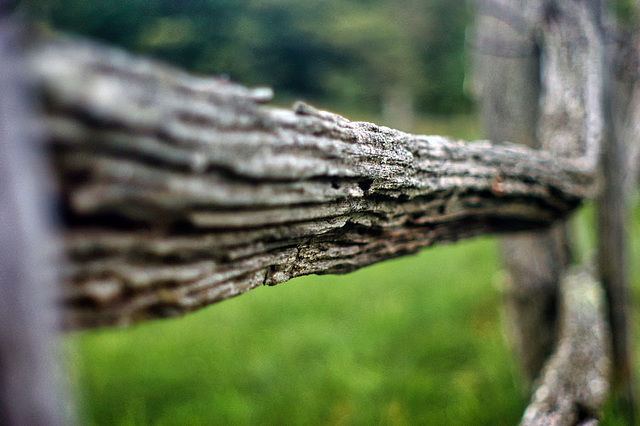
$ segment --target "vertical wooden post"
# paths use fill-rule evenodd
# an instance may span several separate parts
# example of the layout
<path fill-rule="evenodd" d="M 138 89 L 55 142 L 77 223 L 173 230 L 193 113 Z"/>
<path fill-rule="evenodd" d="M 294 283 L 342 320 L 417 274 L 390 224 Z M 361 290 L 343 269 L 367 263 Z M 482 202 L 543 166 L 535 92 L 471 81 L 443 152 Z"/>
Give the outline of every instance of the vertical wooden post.
<path fill-rule="evenodd" d="M 605 114 L 607 114 L 607 128 L 601 165 L 604 177 L 602 191 L 596 202 L 598 233 L 598 271 L 607 296 L 609 321 L 611 330 L 614 368 L 613 373 L 614 388 L 625 403 L 629 416 L 635 419 L 635 399 L 633 365 L 632 299 L 628 281 L 627 260 L 627 240 L 626 231 L 628 210 L 625 183 L 626 173 L 624 150 L 622 142 L 614 130 L 612 117 L 611 90 L 605 95 Z M 607 81 L 611 82 L 611 77 L 607 76 Z"/>
<path fill-rule="evenodd" d="M 633 306 L 628 277 L 628 270 L 626 226 L 628 222 L 629 204 L 636 198 L 640 163 L 640 78 L 638 66 L 640 62 L 640 4 L 636 3 L 635 19 L 628 21 L 626 29 L 622 23 L 617 40 L 609 46 L 607 89 L 609 94 L 605 100 L 605 110 L 607 121 L 606 143 L 602 160 L 602 169 L 605 179 L 602 193 L 596 202 L 600 253 L 598 267 L 608 297 L 609 319 L 612 331 L 615 368 L 613 379 L 618 396 L 622 397 L 629 409 L 629 415 L 637 418 L 634 369 L 635 355 L 634 351 Z"/>
<path fill-rule="evenodd" d="M 29 95 L 24 78 L 26 69 L 23 65 L 20 51 L 21 39 L 21 27 L 5 17 L 0 17 L 0 114 L 0 425 L 61 425 L 59 397 L 60 391 L 54 381 L 55 355 L 55 342 L 58 320 L 55 304 L 56 282 L 54 278 L 49 221 L 53 207 L 47 203 L 44 187 L 51 184 L 33 128 L 35 120 L 28 103 Z"/>
<path fill-rule="evenodd" d="M 524 1 L 480 0 L 474 41 L 476 85 L 482 118 L 488 137 L 496 142 L 507 141 L 519 143 L 538 149 L 540 144 L 536 137 L 538 122 L 538 99 L 540 94 L 538 46 L 536 42 L 533 25 L 542 7 L 542 1 Z M 558 283 L 569 256 L 563 229 L 562 225 L 549 230 L 504 237 L 500 246 L 507 275 L 504 285 L 506 323 L 517 357 L 522 365 L 526 379 L 530 383 L 536 378 L 546 359 L 552 351 L 556 335 Z"/>
<path fill-rule="evenodd" d="M 599 152 L 602 151 L 603 189 L 598 201 L 599 255 L 599 273 L 607 294 L 614 353 L 614 380 L 625 395 L 632 417 L 634 404 L 630 334 L 630 294 L 626 276 L 625 217 L 626 213 L 624 185 L 625 161 L 622 144 L 617 140 L 613 127 L 613 104 L 621 101 L 614 97 L 610 87 L 614 77 L 611 73 L 612 63 L 605 60 L 603 50 L 606 0 L 591 0 L 580 3 L 564 3 L 557 1 L 523 2 L 517 5 L 501 0 L 481 0 L 477 28 L 478 39 L 476 69 L 481 80 L 480 100 L 490 139 L 507 139 L 537 147 L 536 134 L 545 150 L 574 159 L 587 168 L 595 170 Z M 553 233 L 509 238 L 503 244 L 505 262 L 510 276 L 506 303 L 520 354 L 524 354 L 524 368 L 532 379 L 548 343 L 542 336 L 555 334 L 551 330 L 555 316 L 555 291 L 559 275 L 568 260 L 561 230 Z M 525 59 L 530 51 L 522 34 L 531 36 L 538 33 L 543 47 L 541 64 Z M 541 96 L 533 96 L 530 87 L 538 87 L 531 76 L 529 83 L 523 83 L 525 74 L 540 69 Z M 539 98 L 537 124 L 530 106 L 524 104 Z"/>

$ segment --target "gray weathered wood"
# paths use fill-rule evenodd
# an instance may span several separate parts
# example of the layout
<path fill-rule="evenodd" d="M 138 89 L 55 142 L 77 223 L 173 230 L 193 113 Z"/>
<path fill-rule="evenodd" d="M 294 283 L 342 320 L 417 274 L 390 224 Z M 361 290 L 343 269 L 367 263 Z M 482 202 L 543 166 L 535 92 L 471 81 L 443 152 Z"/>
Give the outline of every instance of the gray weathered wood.
<path fill-rule="evenodd" d="M 503 138 L 570 158 L 581 168 L 594 172 L 597 168 L 603 130 L 602 98 L 603 68 L 603 42 L 599 16 L 600 2 L 568 3 L 564 2 L 480 0 L 475 44 L 480 104 L 488 134 L 491 139 Z M 501 249 L 508 274 L 505 283 L 505 305 L 512 337 L 527 379 L 533 380 L 553 347 L 556 333 L 557 284 L 564 267 L 569 261 L 569 251 L 563 226 L 554 229 L 504 238 Z M 540 99 L 539 103 L 529 99 Z"/>
<path fill-rule="evenodd" d="M 504 0 L 479 0 L 474 35 L 474 62 L 475 84 L 485 131 L 491 140 L 508 140 L 534 148 L 541 148 L 537 138 L 538 120 L 538 103 L 530 100 L 540 98 L 540 86 L 539 41 L 536 29 L 542 17 L 542 2 L 528 1 L 516 2 Z M 504 296 L 505 326 L 517 360 L 521 365 L 528 388 L 539 373 L 545 361 L 553 349 L 556 333 L 558 283 L 567 259 L 563 230 L 560 224 L 551 229 L 502 237 L 501 250 L 506 274 L 502 283 Z"/>
<path fill-rule="evenodd" d="M 610 347 L 610 339 L 606 316 L 606 299 L 600 284 L 585 270 L 576 269 L 567 272 L 561 283 L 561 306 L 559 339 L 555 350 L 543 370 L 531 402 L 524 414 L 521 424 L 526 426 L 541 425 L 554 426 L 595 424 L 606 399 L 609 386 L 609 376 L 611 368 Z"/>
<path fill-rule="evenodd" d="M 355 123 L 299 102 L 292 111 L 261 106 L 270 96 L 268 89 L 249 90 L 225 81 L 190 76 L 166 66 L 113 49 L 76 40 L 62 39 L 34 46 L 31 56 L 33 75 L 46 95 L 47 115 L 43 118 L 49 133 L 48 147 L 54 155 L 68 228 L 65 242 L 71 265 L 65 272 L 64 297 L 66 327 L 126 324 L 143 319 L 176 315 L 244 292 L 262 284 L 272 285 L 309 273 L 342 273 L 389 258 L 416 252 L 421 247 L 485 233 L 517 231 L 545 227 L 566 216 L 585 197 L 593 194 L 594 176 L 566 159 L 510 144 L 464 143 L 437 136 L 416 136 L 368 123 Z"/>
<path fill-rule="evenodd" d="M 606 117 L 603 109 L 605 94 L 606 66 L 604 47 L 604 32 L 601 14 L 603 1 L 598 0 L 579 2 L 554 1 L 545 3 L 539 18 L 539 42 L 543 47 L 540 52 L 540 70 L 541 90 L 539 104 L 539 118 L 537 134 L 542 149 L 562 156 L 571 157 L 577 166 L 596 173 L 600 165 L 600 154 L 603 149 Z M 556 281 L 570 259 L 567 249 L 568 245 L 564 233 L 559 230 L 556 235 L 549 234 L 547 238 L 548 249 L 540 253 L 537 259 L 546 259 L 546 264 L 553 268 Z M 554 309 L 553 304 L 548 304 L 547 309 Z M 581 372 L 575 369 L 572 374 Z"/>
<path fill-rule="evenodd" d="M 534 272 L 549 276 L 549 297 L 535 308 L 539 325 L 555 295 L 556 278 L 564 263 L 565 245 L 560 243 L 561 223 L 583 198 L 595 195 L 596 169 L 608 112 L 602 82 L 608 79 L 604 68 L 600 1 L 523 1 L 514 10 L 512 1 L 483 1 L 485 18 L 498 26 L 477 44 L 496 77 L 488 86 L 506 85 L 508 118 L 504 120 L 494 110 L 506 107 L 493 96 L 483 98 L 494 138 L 544 147 L 546 153 L 505 143 L 453 141 L 444 137 L 412 135 L 369 123 L 356 123 L 298 102 L 291 111 L 264 106 L 271 96 L 270 89 L 250 90 L 223 80 L 191 76 L 170 67 L 99 45 L 71 39 L 38 42 L 31 48 L 29 67 L 24 69 L 41 91 L 46 111 L 40 117 L 56 172 L 56 183 L 43 178 L 38 181 L 57 188 L 66 228 L 62 239 L 70 261 L 63 273 L 65 328 L 112 325 L 180 314 L 241 293 L 262 284 L 273 285 L 308 273 L 343 273 L 385 259 L 415 252 L 421 247 L 486 233 L 547 230 L 526 239 L 535 249 L 516 238 L 510 252 L 513 289 L 527 288 L 523 275 Z M 15 145 L 4 144 L 2 159 L 18 159 L 2 169 L 2 222 L 3 302 L 2 353 L 3 383 L 0 422 L 14 422 L 14 410 L 30 424 L 56 421 L 47 417 L 52 395 L 33 386 L 39 374 L 10 377 L 6 369 L 37 365 L 48 353 L 44 343 L 53 323 L 30 324 L 24 338 L 12 340 L 10 332 L 26 313 L 39 312 L 29 322 L 46 318 L 50 293 L 31 294 L 45 261 L 32 235 L 42 229 L 25 210 L 23 191 L 15 191 L 16 172 L 41 168 L 24 166 Z M 567 424 L 593 420 L 606 395 L 608 366 L 606 329 L 597 284 L 585 276 L 568 278 L 558 349 L 546 367 L 534 399 L 522 422 L 526 424 Z M 600 259 L 611 308 L 623 305 L 624 252 L 607 249 Z M 605 198 L 612 209 L 623 197 L 619 170 L 609 170 L 622 162 L 615 144 L 605 152 L 605 185 L 617 185 Z M 0 100 L 3 137 L 22 125 L 13 101 L 23 96 L 5 95 Z M 604 241 L 617 242 L 624 223 L 620 208 L 614 215 L 603 215 Z M 627 337 L 616 310 L 612 309 L 615 348 Z M 16 358 L 14 349 L 23 344 L 32 357 Z M 537 337 L 553 338 L 551 320 Z M 29 311 L 21 303 L 28 299 L 44 302 Z M 541 288 L 537 282 L 522 299 L 528 299 Z M 541 85 L 536 84 L 539 52 Z M 15 67 L 1 77 L 16 77 Z M 497 44 L 492 35 L 508 35 Z M 542 268 L 530 258 L 543 259 Z M 30 341 L 40 345 L 34 353 Z"/>
<path fill-rule="evenodd" d="M 605 118 L 603 109 L 605 76 L 604 36 L 600 14 L 602 6 L 602 0 L 591 0 L 579 2 L 556 1 L 548 3 L 542 19 L 541 38 L 544 45 L 541 55 L 541 79 L 542 85 L 538 134 L 543 149 L 564 156 L 573 158 L 576 165 L 584 170 L 596 171 L 599 165 L 602 142 L 605 130 Z"/>
<path fill-rule="evenodd" d="M 55 267 L 52 254 L 50 214 L 52 208 L 42 184 L 50 178 L 43 154 L 36 140 L 39 135 L 33 127 L 34 114 L 30 103 L 33 99 L 24 79 L 24 58 L 20 49 L 23 34 L 19 25 L 2 16 L 0 20 L 0 328 L 0 424 L 46 426 L 63 424 L 60 400 L 61 388 L 54 378 L 56 355 L 55 337 L 58 330 L 59 313 L 56 305 L 57 289 L 53 271 Z M 0 3 L 0 14 L 5 11 Z"/>
<path fill-rule="evenodd" d="M 604 52 L 604 36 L 602 20 L 602 2 L 526 2 L 519 4 L 494 0 L 485 0 L 479 11 L 492 19 L 501 21 L 499 25 L 482 24 L 480 40 L 489 45 L 478 50 L 482 60 L 477 62 L 484 91 L 481 97 L 492 99 L 481 103 L 488 116 L 490 138 L 507 130 L 510 139 L 541 148 L 565 157 L 571 157 L 586 170 L 597 170 L 606 130 L 605 88 L 608 77 Z M 568 260 L 564 232 L 560 229 L 529 236 L 507 237 L 502 247 L 508 272 L 506 307 L 521 360 L 530 379 L 534 377 L 555 339 L 555 321 L 557 309 L 557 282 Z M 591 373 L 597 366 L 598 358 L 578 355 L 585 345 L 594 344 L 589 353 L 601 353 L 609 343 L 604 337 L 588 342 L 579 342 L 586 334 L 575 327 L 567 327 L 565 315 L 564 331 L 555 354 L 547 366 L 531 407 L 523 420 L 524 424 L 547 424 L 566 425 L 586 421 L 582 416 L 594 417 L 602 407 L 609 379 L 607 371 L 598 371 L 598 380 L 602 385 L 597 404 L 585 405 L 582 397 L 590 391 Z M 537 51 L 540 51 L 540 99 L 538 111 L 525 103 L 528 96 L 519 96 L 536 89 Z M 527 42 L 535 47 L 518 50 L 527 53 L 500 57 L 497 53 L 501 45 L 527 46 Z M 610 307 L 618 305 L 625 292 L 618 287 L 608 299 Z M 604 248 L 618 260 L 617 266 L 624 270 L 624 252 Z M 624 169 L 622 159 L 618 158 L 610 163 L 619 172 Z M 604 184 L 607 189 L 614 181 L 607 173 Z M 606 196 L 621 193 L 622 182 L 617 180 L 618 190 Z M 501 81 L 515 74 L 515 78 L 506 84 Z M 507 122 L 507 126 L 497 127 L 491 123 Z M 607 232 L 612 241 L 617 241 L 616 234 Z M 627 314 L 621 311 L 623 326 Z M 587 311 L 573 316 L 584 315 L 590 319 Z M 587 321 L 582 328 L 594 326 Z M 612 212 L 614 220 L 621 212 Z M 574 361 L 581 368 L 574 368 Z"/>

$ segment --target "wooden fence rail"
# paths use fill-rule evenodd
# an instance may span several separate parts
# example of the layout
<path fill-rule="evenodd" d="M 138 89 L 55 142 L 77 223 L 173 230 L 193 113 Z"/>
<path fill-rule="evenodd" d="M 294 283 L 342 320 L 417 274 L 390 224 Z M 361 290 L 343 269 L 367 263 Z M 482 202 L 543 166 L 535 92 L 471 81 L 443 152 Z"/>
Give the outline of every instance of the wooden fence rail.
<path fill-rule="evenodd" d="M 89 41 L 69 37 L 32 41 L 26 49 L 27 77 L 42 100 L 42 110 L 23 126 L 38 125 L 44 130 L 44 148 L 55 171 L 55 182 L 48 182 L 64 231 L 59 240 L 67 259 L 60 266 L 62 321 L 64 329 L 132 324 L 137 321 L 179 315 L 264 285 L 274 285 L 305 274 L 344 273 L 379 261 L 416 252 L 422 247 L 483 234 L 543 230 L 563 221 L 583 200 L 596 196 L 601 185 L 597 162 L 606 128 L 603 107 L 605 62 L 597 13 L 579 1 L 558 7 L 553 17 L 543 15 L 550 30 L 545 37 L 546 59 L 542 66 L 543 87 L 539 131 L 544 151 L 506 142 L 462 142 L 439 136 L 414 135 L 369 123 L 351 121 L 300 102 L 288 110 L 264 105 L 272 98 L 270 89 L 249 89 L 222 79 L 197 77 L 157 62 Z M 575 424 L 596 418 L 609 388 L 609 335 L 598 280 L 583 274 L 566 274 L 556 354 L 550 358 L 531 406 L 523 420 L 525 424 Z M 0 326 L 4 336 L 17 328 L 9 323 Z M 0 103 L 4 118 L 12 114 Z M 571 364 L 579 357 L 582 369 Z M 16 355 L 2 352 L 2 360 Z M 11 373 L 1 370 L 1 381 Z M 3 228 L 12 222 L 2 217 Z M 13 168 L 14 173 L 32 173 Z"/>
<path fill-rule="evenodd" d="M 65 324 L 67 328 L 131 323 L 140 319 L 175 315 L 236 295 L 263 284 L 272 285 L 310 273 L 342 273 L 389 258 L 416 252 L 420 247 L 482 234 L 541 228 L 567 216 L 593 190 L 594 176 L 567 160 L 511 144 L 464 143 L 437 136 L 416 136 L 367 123 L 356 123 L 298 102 L 291 111 L 261 106 L 265 90 L 249 90 L 229 82 L 193 77 L 152 61 L 136 58 L 114 49 L 75 40 L 57 40 L 33 51 L 31 60 L 47 101 L 48 146 L 56 164 L 68 228 L 65 243 L 70 262 L 64 277 Z"/>

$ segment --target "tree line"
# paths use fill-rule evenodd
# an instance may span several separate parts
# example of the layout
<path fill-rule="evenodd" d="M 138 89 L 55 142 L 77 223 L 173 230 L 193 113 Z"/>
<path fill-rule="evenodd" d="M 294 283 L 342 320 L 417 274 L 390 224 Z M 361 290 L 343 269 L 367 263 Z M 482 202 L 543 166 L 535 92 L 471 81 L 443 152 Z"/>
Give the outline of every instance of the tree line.
<path fill-rule="evenodd" d="M 36 16 L 45 26 L 91 37 L 167 61 L 194 73 L 225 76 L 249 85 L 267 85 L 285 97 L 300 97 L 321 104 L 374 112 L 378 112 L 388 91 L 398 87 L 410 94 L 418 111 L 431 114 L 468 113 L 472 108 L 471 98 L 464 92 L 465 66 L 465 30 L 472 15 L 467 3 L 442 0 L 402 0 L 393 2 L 382 0 L 322 0 L 311 2 L 291 0 L 250 1 L 224 0 L 191 0 L 185 3 L 166 0 L 134 0 L 123 2 L 92 0 L 73 2 L 32 0 L 25 3 L 30 17 Z"/>

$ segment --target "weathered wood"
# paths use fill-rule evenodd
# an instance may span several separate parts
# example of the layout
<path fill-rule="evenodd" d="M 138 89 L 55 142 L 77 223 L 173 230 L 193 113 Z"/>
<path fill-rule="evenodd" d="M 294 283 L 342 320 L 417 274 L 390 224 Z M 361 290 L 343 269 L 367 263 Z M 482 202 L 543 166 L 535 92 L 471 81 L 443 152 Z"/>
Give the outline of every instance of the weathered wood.
<path fill-rule="evenodd" d="M 594 176 L 566 159 L 509 144 L 463 143 L 436 136 L 416 136 L 368 123 L 356 123 L 298 102 L 292 111 L 261 106 L 271 95 L 266 89 L 249 90 L 222 80 L 193 77 L 146 59 L 140 59 L 114 49 L 67 38 L 42 44 L 31 51 L 32 72 L 43 91 L 47 105 L 48 146 L 54 155 L 68 228 L 65 243 L 72 266 L 65 271 L 66 327 L 126 324 L 142 319 L 175 315 L 236 295 L 263 284 L 273 285 L 309 273 L 342 273 L 392 257 L 412 253 L 425 246 L 480 234 L 542 228 L 567 215 L 585 197 L 593 194 Z"/>
<path fill-rule="evenodd" d="M 604 37 L 600 13 L 602 6 L 602 0 L 591 0 L 579 2 L 569 2 L 557 1 L 547 3 L 544 13 L 541 31 L 544 48 L 541 53 L 541 77 L 542 87 L 540 99 L 540 113 L 538 135 L 543 149 L 564 156 L 573 158 L 576 165 L 584 170 L 596 171 L 599 165 L 605 127 L 603 105 L 606 64 L 604 53 Z"/>
<path fill-rule="evenodd" d="M 480 38 L 490 45 L 479 52 L 494 57 L 500 45 L 539 45 L 539 50 L 534 47 L 522 50 L 530 55 L 512 55 L 505 58 L 486 59 L 478 62 L 482 81 L 485 88 L 495 78 L 495 83 L 481 95 L 492 99 L 491 103 L 482 102 L 485 111 L 490 112 L 488 129 L 491 137 L 510 128 L 519 129 L 521 136 L 512 130 L 508 138 L 537 146 L 536 135 L 542 148 L 563 157 L 570 157 L 586 170 L 597 170 L 606 127 L 605 90 L 607 78 L 602 17 L 602 1 L 570 2 L 525 2 L 517 6 L 496 0 L 489 0 L 480 10 L 492 19 L 501 19 L 502 25 L 484 25 L 481 31 L 493 35 Z M 555 233 L 510 237 L 503 243 L 503 251 L 508 269 L 506 310 L 510 313 L 517 348 L 529 378 L 533 378 L 555 336 L 556 300 L 556 284 L 568 260 L 562 231 L 559 227 Z M 580 409 L 595 414 L 602 404 L 587 408 L 573 393 L 588 392 L 581 369 L 572 368 L 572 353 L 562 355 L 564 341 L 583 337 L 579 328 L 567 328 L 565 323 L 562 340 L 543 378 L 544 383 L 539 389 L 523 421 L 527 424 L 549 424 L 568 425 L 583 421 Z M 539 111 L 533 111 L 519 95 L 538 87 L 532 74 L 537 66 L 535 53 L 540 51 L 540 94 Z M 501 85 L 500 72 L 516 73 L 515 83 Z M 609 296 L 609 306 L 615 306 L 624 293 L 616 290 L 614 296 Z M 609 341 L 594 340 L 594 350 L 602 350 Z M 580 368 L 595 368 L 594 359 L 585 359 Z M 490 124 L 505 121 L 517 123 L 497 128 Z M 606 385 L 609 379 L 604 372 L 599 380 Z M 624 255 L 617 251 L 609 251 L 621 255 L 618 259 L 624 266 Z M 608 385 L 604 387 L 599 401 L 604 400 Z M 609 175 L 605 175 L 606 185 L 612 184 Z M 618 161 L 616 166 L 620 172 L 623 161 Z M 620 192 L 623 185 L 618 181 Z"/>
<path fill-rule="evenodd" d="M 54 275 L 55 261 L 51 252 L 52 228 L 49 215 L 52 210 L 42 184 L 49 178 L 43 152 L 37 142 L 38 134 L 33 127 L 32 96 L 24 78 L 24 59 L 20 48 L 23 36 L 20 26 L 1 15 L 0 18 L 0 118 L 0 424 L 8 426 L 17 425 L 63 425 L 60 400 L 61 388 L 54 378 L 56 356 L 55 339 L 58 329 L 59 312 L 56 305 L 57 289 Z M 0 2 L 0 15 L 6 11 Z"/>
<path fill-rule="evenodd" d="M 599 166 L 605 130 L 605 117 L 603 109 L 606 68 L 603 27 L 601 13 L 603 3 L 599 0 L 579 2 L 552 1 L 544 3 L 536 18 L 538 43 L 542 46 L 540 50 L 540 79 L 541 85 L 537 134 L 542 149 L 560 156 L 572 158 L 577 166 L 595 173 Z M 570 261 L 570 250 L 565 230 L 558 228 L 555 233 L 548 233 L 537 247 L 537 256 L 529 258 L 528 268 L 521 265 L 516 269 L 522 282 L 531 281 L 539 273 L 539 287 L 548 289 L 537 297 L 532 294 L 532 300 L 547 301 L 546 305 L 540 307 L 537 315 L 547 315 L 546 325 L 554 318 L 557 307 L 557 294 L 553 294 L 563 270 Z M 533 325 L 529 325 L 529 329 L 523 329 L 537 335 Z M 545 325 L 545 317 L 539 317 L 541 323 Z M 523 272 L 532 274 L 525 277 Z"/>
<path fill-rule="evenodd" d="M 603 132 L 603 40 L 599 16 L 600 2 L 562 2 L 483 0 L 479 2 L 479 15 L 477 24 L 476 61 L 481 109 L 490 139 L 503 138 L 547 151 L 572 160 L 577 166 L 596 173 Z M 526 376 L 530 381 L 534 379 L 553 346 L 556 332 L 557 282 L 570 256 L 564 228 L 560 224 L 556 229 L 503 238 L 502 249 L 507 275 L 505 282 L 505 306 L 509 319 L 509 329 Z M 539 104 L 529 101 L 540 98 Z"/>
<path fill-rule="evenodd" d="M 561 284 L 561 305 L 559 338 L 555 351 L 544 368 L 532 400 L 523 417 L 522 424 L 527 426 L 540 425 L 552 426 L 595 424 L 607 396 L 611 366 L 610 351 L 610 339 L 606 316 L 606 299 L 600 284 L 585 270 L 576 269 L 568 271 Z"/>
<path fill-rule="evenodd" d="M 475 81 L 482 119 L 488 137 L 493 140 L 508 140 L 534 148 L 541 148 L 536 136 L 538 127 L 538 103 L 530 101 L 540 97 L 540 71 L 539 56 L 540 48 L 536 30 L 542 16 L 542 2 L 528 1 L 517 2 L 506 0 L 479 0 L 474 35 L 474 65 Z M 504 279 L 501 284 L 504 297 L 505 325 L 510 343 L 524 374 L 527 391 L 553 349 L 556 333 L 558 283 L 567 259 L 566 242 L 562 231 L 563 225 L 559 224 L 550 229 L 504 237 L 501 242 L 501 253 L 505 269 Z"/>

